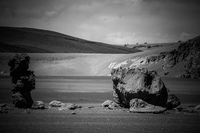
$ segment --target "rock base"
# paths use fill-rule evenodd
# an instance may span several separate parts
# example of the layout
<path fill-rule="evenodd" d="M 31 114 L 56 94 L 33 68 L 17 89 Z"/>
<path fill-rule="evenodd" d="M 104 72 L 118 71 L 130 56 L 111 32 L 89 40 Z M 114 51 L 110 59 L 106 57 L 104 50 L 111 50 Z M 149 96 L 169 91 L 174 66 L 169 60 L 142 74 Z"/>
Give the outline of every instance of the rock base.
<path fill-rule="evenodd" d="M 130 102 L 130 107 L 129 111 L 132 113 L 162 113 L 168 109 L 158 106 L 154 106 L 156 105 L 149 104 L 146 102 L 140 99 L 139 99 L 135 98 L 137 99 L 132 99 Z"/>

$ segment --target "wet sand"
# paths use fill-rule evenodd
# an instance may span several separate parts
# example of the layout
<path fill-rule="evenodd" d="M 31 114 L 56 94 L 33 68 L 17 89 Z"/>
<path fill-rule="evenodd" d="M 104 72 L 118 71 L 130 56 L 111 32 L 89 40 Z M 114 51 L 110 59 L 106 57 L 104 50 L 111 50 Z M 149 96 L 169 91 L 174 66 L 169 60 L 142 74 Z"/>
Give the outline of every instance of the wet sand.
<path fill-rule="evenodd" d="M 54 100 L 59 100 L 68 103 L 75 103 L 82 106 L 82 109 L 70 110 L 65 110 L 59 111 L 58 109 L 54 108 L 42 110 L 11 110 L 6 114 L 0 114 L 0 132 L 72 132 L 142 132 L 192 132 L 200 132 L 200 114 L 169 112 L 162 114 L 151 114 L 129 113 L 128 110 L 111 110 L 101 107 L 101 103 L 108 99 L 112 99 L 112 83 L 109 77 L 36 77 L 36 89 L 32 91 L 32 98 L 36 101 L 40 100 L 44 102 L 48 108 L 48 103 Z M 167 87 L 179 97 L 183 106 L 200 104 L 200 90 L 199 88 L 200 84 L 199 80 L 192 80 L 169 78 L 163 78 L 164 81 Z M 11 86 L 9 77 L 0 77 L 0 103 L 11 103 Z M 72 112 L 76 113 L 73 116 Z"/>

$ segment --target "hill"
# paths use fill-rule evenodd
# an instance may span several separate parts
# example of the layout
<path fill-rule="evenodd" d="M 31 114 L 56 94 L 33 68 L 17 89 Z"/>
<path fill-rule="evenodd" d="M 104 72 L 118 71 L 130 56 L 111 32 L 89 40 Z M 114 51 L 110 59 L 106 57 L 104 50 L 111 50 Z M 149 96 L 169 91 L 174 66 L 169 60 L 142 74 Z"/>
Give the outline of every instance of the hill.
<path fill-rule="evenodd" d="M 200 73 L 199 69 L 200 63 L 199 64 L 200 58 L 199 52 L 200 50 L 200 37 L 199 37 L 180 43 L 176 43 L 159 47 L 152 47 L 145 50 L 144 51 L 131 54 L 113 54 L 79 53 L 27 53 L 31 58 L 30 69 L 35 71 L 36 76 L 106 76 L 110 75 L 111 69 L 121 67 L 134 67 L 147 68 L 150 70 L 155 69 L 161 77 L 171 77 L 194 78 L 199 79 Z M 9 75 L 9 68 L 7 64 L 9 60 L 15 53 L 0 53 L 0 67 L 1 75 Z"/>
<path fill-rule="evenodd" d="M 120 46 L 116 46 L 99 42 L 95 42 L 82 39 L 55 32 L 51 31 L 38 29 L 28 28 L 5 27 L 0 27 L 0 52 L 3 53 L 24 53 L 22 52 L 31 53 L 113 53 L 111 54 L 116 53 L 116 54 L 121 53 L 132 53 L 140 51 L 141 50 L 138 50 L 127 48 Z"/>
<path fill-rule="evenodd" d="M 109 66 L 110 68 L 127 67 L 135 67 L 153 69 L 157 71 L 160 76 L 189 78 L 200 79 L 200 36 L 194 38 L 184 42 L 167 45 L 163 47 L 153 48 L 148 49 L 142 52 L 136 53 L 132 57 L 121 62 L 112 62 Z"/>

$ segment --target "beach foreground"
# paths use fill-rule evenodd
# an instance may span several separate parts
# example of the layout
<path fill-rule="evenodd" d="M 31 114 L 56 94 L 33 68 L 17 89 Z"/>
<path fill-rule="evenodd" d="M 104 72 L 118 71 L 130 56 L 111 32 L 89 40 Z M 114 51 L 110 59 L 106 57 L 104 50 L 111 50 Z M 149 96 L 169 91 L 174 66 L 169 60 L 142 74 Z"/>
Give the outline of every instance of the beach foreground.
<path fill-rule="evenodd" d="M 99 104 L 90 104 L 90 107 L 93 106 L 94 108 L 85 108 L 89 106 L 82 103 L 83 107 L 80 109 L 72 111 L 70 110 L 66 110 L 60 111 L 56 109 L 34 110 L 15 110 L 11 111 L 7 114 L 0 114 L 0 122 L 1 132 L 86 132 L 84 133 L 93 132 L 153 132 L 174 132 L 178 133 L 189 132 L 200 132 L 200 114 L 181 114 L 175 113 L 153 114 L 148 114 L 130 113 L 125 110 L 124 111 L 120 110 L 111 110 L 105 109 L 99 106 Z"/>
<path fill-rule="evenodd" d="M 101 104 L 108 99 L 112 100 L 112 83 L 109 77 L 36 77 L 36 89 L 32 93 L 32 98 L 36 101 L 44 101 L 46 109 L 41 110 L 25 109 L 18 109 L 8 110 L 8 113 L 0 113 L 0 132 L 182 132 L 200 132 L 200 113 L 184 112 L 180 112 L 176 110 L 170 110 L 160 114 L 129 113 L 128 109 L 118 110 L 112 110 L 102 107 Z M 193 80 L 179 79 L 173 78 L 163 78 L 166 85 L 168 87 L 181 99 L 181 107 L 194 107 L 199 104 L 199 80 Z M 10 77 L 1 77 L 0 80 L 0 103 L 5 103 L 10 104 L 12 101 L 10 89 Z M 49 102 L 54 100 L 58 100 L 67 103 L 74 103 L 83 107 L 73 110 L 59 110 L 59 108 L 49 108 Z"/>

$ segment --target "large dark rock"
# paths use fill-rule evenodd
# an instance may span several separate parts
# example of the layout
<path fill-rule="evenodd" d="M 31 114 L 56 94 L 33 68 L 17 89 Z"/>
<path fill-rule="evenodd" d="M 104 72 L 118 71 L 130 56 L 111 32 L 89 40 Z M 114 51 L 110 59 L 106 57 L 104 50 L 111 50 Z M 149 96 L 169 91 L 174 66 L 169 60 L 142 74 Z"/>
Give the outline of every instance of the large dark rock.
<path fill-rule="evenodd" d="M 167 110 L 168 109 L 172 109 L 180 105 L 180 101 L 176 95 L 170 92 L 168 94 L 168 99 L 166 105 Z"/>
<path fill-rule="evenodd" d="M 113 69 L 111 73 L 113 82 L 113 87 L 114 91 L 113 96 L 115 102 L 121 104 L 122 106 L 129 107 L 129 104 L 130 100 L 136 98 L 141 99 L 151 104 L 160 106 L 165 107 L 166 105 L 168 95 L 167 90 L 163 82 L 159 76 L 157 75 L 156 71 L 148 71 L 147 69 L 143 69 L 135 68 L 137 69 L 131 68 L 133 69 L 123 68 L 125 69 L 118 68 L 120 69 Z"/>
<path fill-rule="evenodd" d="M 180 104 L 180 100 L 166 88 L 164 83 L 159 76 L 156 71 L 152 70 L 153 71 L 148 71 L 147 69 L 131 68 L 119 68 L 117 69 L 113 69 L 111 73 L 111 75 L 113 83 L 113 98 L 114 102 L 118 104 L 123 107 L 130 108 L 131 113 L 132 112 L 147 112 L 157 113 L 165 111 L 166 109 L 170 109 L 176 107 Z M 169 98 L 168 95 L 169 91 L 170 93 Z M 135 106 L 137 105 L 142 105 L 140 106 Z"/>
<path fill-rule="evenodd" d="M 33 102 L 30 92 L 16 92 L 12 94 L 13 102 L 14 105 L 19 108 L 31 108 L 32 104 L 33 104 Z"/>
<path fill-rule="evenodd" d="M 10 67 L 10 75 L 12 79 L 12 83 L 13 87 L 12 88 L 12 93 L 13 103 L 16 107 L 23 108 L 31 108 L 33 102 L 30 91 L 31 92 L 34 88 L 35 90 L 35 76 L 33 71 L 28 70 L 30 61 L 30 57 L 26 54 L 17 54 L 11 58 L 8 63 L 8 64 Z"/>

